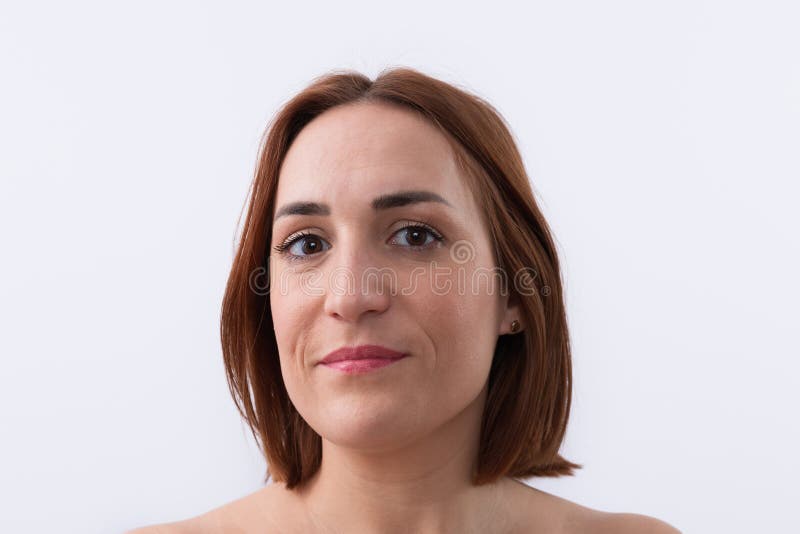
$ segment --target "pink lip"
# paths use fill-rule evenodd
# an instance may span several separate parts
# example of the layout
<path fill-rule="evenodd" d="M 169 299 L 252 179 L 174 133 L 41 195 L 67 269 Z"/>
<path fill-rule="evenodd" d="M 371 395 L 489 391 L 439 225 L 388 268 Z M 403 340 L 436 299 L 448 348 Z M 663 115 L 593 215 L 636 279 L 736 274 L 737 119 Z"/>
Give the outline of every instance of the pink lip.
<path fill-rule="evenodd" d="M 325 365 L 347 373 L 359 373 L 366 372 L 389 365 L 407 356 L 407 354 L 395 351 L 379 345 L 361 345 L 354 347 L 342 347 L 330 353 L 318 363 Z"/>

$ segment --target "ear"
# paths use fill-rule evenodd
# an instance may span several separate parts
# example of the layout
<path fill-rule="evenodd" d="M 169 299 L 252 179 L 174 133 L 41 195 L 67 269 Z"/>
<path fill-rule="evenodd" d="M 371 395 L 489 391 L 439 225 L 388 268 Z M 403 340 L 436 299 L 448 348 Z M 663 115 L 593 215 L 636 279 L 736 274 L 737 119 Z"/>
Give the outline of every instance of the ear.
<path fill-rule="evenodd" d="M 503 301 L 504 303 L 502 318 L 499 329 L 499 335 L 510 334 L 517 334 L 521 332 L 525 329 L 522 318 L 521 309 L 519 302 L 519 295 L 513 292 L 508 296 L 504 297 Z M 516 331 L 512 332 L 511 326 L 514 321 L 518 321 L 519 325 Z"/>

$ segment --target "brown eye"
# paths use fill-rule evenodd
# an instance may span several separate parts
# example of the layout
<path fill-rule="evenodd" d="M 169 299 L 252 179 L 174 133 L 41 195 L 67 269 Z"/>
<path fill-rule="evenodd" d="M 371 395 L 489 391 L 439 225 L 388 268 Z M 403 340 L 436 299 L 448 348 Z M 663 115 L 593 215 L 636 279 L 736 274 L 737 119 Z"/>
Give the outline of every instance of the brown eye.
<path fill-rule="evenodd" d="M 420 246 L 424 245 L 427 239 L 428 231 L 419 227 L 414 227 L 406 230 L 406 236 L 407 242 L 413 246 Z"/>
<path fill-rule="evenodd" d="M 439 242 L 443 241 L 443 237 L 431 227 L 417 223 L 403 227 L 394 235 L 403 236 L 397 240 L 406 243 L 405 248 L 419 249 L 422 248 L 432 248 L 431 245 L 435 245 Z"/>
<path fill-rule="evenodd" d="M 275 247 L 276 251 L 292 260 L 298 259 L 302 260 L 321 251 L 326 250 L 325 246 L 326 242 L 318 236 L 308 233 L 303 233 L 291 238 L 282 244 Z"/>
<path fill-rule="evenodd" d="M 318 238 L 313 237 L 306 239 L 306 238 L 299 240 L 301 244 L 301 250 L 303 254 L 312 254 L 321 250 L 322 246 Z"/>

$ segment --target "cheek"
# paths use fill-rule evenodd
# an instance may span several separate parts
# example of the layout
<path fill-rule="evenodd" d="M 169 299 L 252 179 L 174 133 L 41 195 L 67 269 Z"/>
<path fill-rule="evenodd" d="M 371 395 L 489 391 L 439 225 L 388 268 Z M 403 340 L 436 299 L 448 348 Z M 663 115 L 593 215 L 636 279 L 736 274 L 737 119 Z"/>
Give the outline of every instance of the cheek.
<path fill-rule="evenodd" d="M 286 277 L 283 288 L 279 285 L 272 285 L 269 297 L 274 333 L 279 353 L 281 369 L 287 389 L 293 389 L 292 384 L 305 380 L 303 356 L 312 317 L 309 308 L 310 298 L 297 288 L 294 280 L 290 277 Z"/>
<path fill-rule="evenodd" d="M 450 282 L 448 290 L 437 289 L 448 286 L 443 283 L 435 288 L 427 287 L 412 297 L 414 304 L 414 313 L 421 328 L 425 330 L 434 345 L 436 373 L 445 380 L 452 379 L 471 383 L 477 380 L 482 386 L 482 380 L 487 377 L 497 339 L 496 325 L 498 296 L 489 291 L 485 282 L 474 289 L 471 285 L 471 268 L 454 269 L 452 275 L 439 279 Z"/>
<path fill-rule="evenodd" d="M 270 273 L 269 300 L 276 336 L 285 339 L 290 339 L 299 331 L 303 329 L 308 321 L 309 313 L 308 309 L 314 298 L 308 288 L 309 284 L 308 277 L 297 273 L 290 267 L 283 267 L 278 263 Z"/>

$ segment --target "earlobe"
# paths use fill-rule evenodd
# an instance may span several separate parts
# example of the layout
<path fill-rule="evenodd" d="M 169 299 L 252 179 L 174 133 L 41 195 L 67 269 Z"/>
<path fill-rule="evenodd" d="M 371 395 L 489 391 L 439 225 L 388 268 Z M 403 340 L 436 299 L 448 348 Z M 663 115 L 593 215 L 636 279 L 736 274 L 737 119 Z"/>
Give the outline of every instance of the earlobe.
<path fill-rule="evenodd" d="M 504 328 L 501 334 L 511 333 L 512 334 L 516 334 L 523 330 L 522 320 L 518 319 L 521 315 L 521 309 L 519 304 L 516 300 L 516 298 L 512 298 L 510 302 L 508 302 L 505 311 L 504 324 L 509 326 Z"/>
<path fill-rule="evenodd" d="M 517 334 L 523 330 L 522 325 L 520 321 L 516 319 L 513 319 L 507 328 L 501 329 L 500 335 L 511 334 Z"/>

